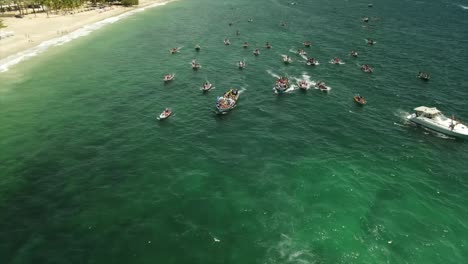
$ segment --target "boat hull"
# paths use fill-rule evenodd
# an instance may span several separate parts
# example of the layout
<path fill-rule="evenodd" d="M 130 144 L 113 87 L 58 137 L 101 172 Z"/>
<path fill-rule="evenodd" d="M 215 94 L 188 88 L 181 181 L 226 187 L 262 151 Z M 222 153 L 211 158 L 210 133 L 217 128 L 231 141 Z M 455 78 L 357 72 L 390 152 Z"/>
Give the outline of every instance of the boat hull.
<path fill-rule="evenodd" d="M 418 125 L 420 125 L 440 133 L 451 136 L 459 138 L 468 139 L 468 130 L 464 128 L 464 133 L 457 131 L 460 130 L 456 128 L 452 130 L 450 127 L 439 124 L 427 119 L 428 118 L 421 117 L 417 117 L 416 114 L 412 114 L 407 116 L 407 119 L 412 122 Z"/>

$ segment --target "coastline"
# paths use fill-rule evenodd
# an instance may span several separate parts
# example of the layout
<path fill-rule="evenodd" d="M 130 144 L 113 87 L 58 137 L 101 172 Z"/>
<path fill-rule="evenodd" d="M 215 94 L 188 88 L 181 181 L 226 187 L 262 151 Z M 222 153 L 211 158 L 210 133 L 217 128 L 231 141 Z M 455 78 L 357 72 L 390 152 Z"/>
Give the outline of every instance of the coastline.
<path fill-rule="evenodd" d="M 11 36 L 0 39 L 0 73 L 7 71 L 12 66 L 24 60 L 39 54 L 54 46 L 58 46 L 77 38 L 88 34 L 108 24 L 111 24 L 123 18 L 146 9 L 166 4 L 175 0 L 140 0 L 140 5 L 131 7 L 113 6 L 103 9 L 96 9 L 79 13 L 64 15 L 49 15 L 48 18 L 46 13 L 31 14 L 21 19 L 10 17 L 2 18 L 3 23 L 8 27 L 0 29 L 0 31 Z"/>

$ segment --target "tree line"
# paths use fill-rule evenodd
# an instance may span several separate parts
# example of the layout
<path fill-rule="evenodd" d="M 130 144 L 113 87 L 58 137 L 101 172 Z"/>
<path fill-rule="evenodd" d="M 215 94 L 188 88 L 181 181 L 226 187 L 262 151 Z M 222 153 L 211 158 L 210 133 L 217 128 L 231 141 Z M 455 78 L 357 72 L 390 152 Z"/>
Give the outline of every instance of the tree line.
<path fill-rule="evenodd" d="M 130 6 L 139 4 L 139 0 L 90 0 L 92 1 L 84 0 L 22 0 L 24 1 L 16 0 L 0 0 L 0 13 L 11 12 L 18 12 L 18 16 L 23 16 L 31 13 L 41 12 L 45 12 L 49 15 L 49 12 L 70 11 L 86 8 L 98 7 L 102 7 L 106 5 L 117 5 Z M 1 21 L 0 26 L 1 28 Z"/>

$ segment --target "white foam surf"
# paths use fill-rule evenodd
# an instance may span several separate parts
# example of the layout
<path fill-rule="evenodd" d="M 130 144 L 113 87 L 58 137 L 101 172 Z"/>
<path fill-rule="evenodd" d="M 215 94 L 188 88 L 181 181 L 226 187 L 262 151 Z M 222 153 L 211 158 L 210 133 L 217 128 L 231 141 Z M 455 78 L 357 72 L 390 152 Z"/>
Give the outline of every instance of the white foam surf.
<path fill-rule="evenodd" d="M 462 9 L 467 10 L 468 10 L 468 6 L 459 5 Z"/>
<path fill-rule="evenodd" d="M 167 4 L 169 2 L 163 2 L 159 3 L 156 3 L 148 6 L 135 9 L 119 15 L 102 20 L 92 24 L 86 25 L 68 34 L 49 40 L 43 42 L 36 46 L 8 57 L 0 60 L 0 72 L 5 72 L 9 70 L 13 66 L 21 62 L 30 58 L 38 55 L 48 50 L 49 48 L 59 46 L 81 37 L 86 36 L 95 31 L 107 25 L 112 24 L 120 20 L 133 15 L 137 13 L 141 12 L 147 9 Z"/>

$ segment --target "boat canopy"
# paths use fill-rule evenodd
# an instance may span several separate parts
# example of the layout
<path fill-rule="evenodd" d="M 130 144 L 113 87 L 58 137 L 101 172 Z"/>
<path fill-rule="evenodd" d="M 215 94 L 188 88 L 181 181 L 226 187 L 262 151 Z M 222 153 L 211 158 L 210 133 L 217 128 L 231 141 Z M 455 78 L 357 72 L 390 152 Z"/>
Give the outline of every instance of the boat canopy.
<path fill-rule="evenodd" d="M 421 106 L 414 109 L 417 112 L 433 116 L 437 115 L 441 113 L 437 108 L 433 107 L 432 108 L 424 106 Z"/>

